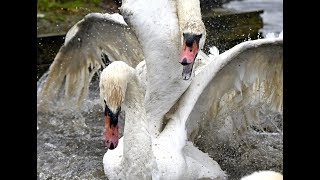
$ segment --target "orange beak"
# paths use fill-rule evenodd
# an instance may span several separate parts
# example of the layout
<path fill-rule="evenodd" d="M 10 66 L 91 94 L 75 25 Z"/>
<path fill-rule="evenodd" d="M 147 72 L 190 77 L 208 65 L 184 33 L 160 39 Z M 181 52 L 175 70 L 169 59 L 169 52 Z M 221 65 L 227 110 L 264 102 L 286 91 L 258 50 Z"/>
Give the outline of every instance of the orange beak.
<path fill-rule="evenodd" d="M 194 61 L 198 53 L 198 46 L 196 40 L 194 40 L 191 47 L 190 47 L 186 45 L 186 41 L 184 41 L 181 52 L 179 62 L 180 63 L 183 65 L 183 69 L 182 76 L 183 80 L 187 80 L 191 77 Z"/>
<path fill-rule="evenodd" d="M 182 78 L 183 80 L 187 80 L 191 77 L 194 61 L 198 53 L 199 49 L 199 45 L 200 39 L 202 36 L 202 34 L 184 33 L 182 33 L 183 37 L 183 43 L 181 49 L 180 57 L 178 62 L 182 64 L 183 66 Z"/>
<path fill-rule="evenodd" d="M 118 124 L 114 125 L 115 124 L 110 125 L 110 116 L 106 115 L 108 116 L 105 116 L 105 130 L 106 146 L 111 150 L 116 148 L 118 144 L 119 134 L 118 128 Z"/>
<path fill-rule="evenodd" d="M 193 63 L 195 59 L 197 54 L 198 54 L 198 46 L 196 40 L 194 40 L 191 47 L 190 47 L 186 45 L 186 41 L 185 40 L 182 46 L 180 56 L 179 63 L 181 63 L 183 65 L 187 65 Z"/>

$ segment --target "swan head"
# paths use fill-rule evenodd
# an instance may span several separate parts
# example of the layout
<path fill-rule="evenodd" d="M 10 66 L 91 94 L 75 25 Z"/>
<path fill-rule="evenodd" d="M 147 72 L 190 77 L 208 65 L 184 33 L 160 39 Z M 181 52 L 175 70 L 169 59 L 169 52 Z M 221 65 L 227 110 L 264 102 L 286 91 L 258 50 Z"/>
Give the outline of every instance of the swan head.
<path fill-rule="evenodd" d="M 183 69 L 182 76 L 184 80 L 188 80 L 191 77 L 193 66 L 195 59 L 196 58 L 200 48 L 200 41 L 203 35 L 202 33 L 197 34 L 195 33 L 182 33 L 182 40 L 183 38 L 180 56 L 179 61 L 183 66 Z"/>
<path fill-rule="evenodd" d="M 187 81 L 191 77 L 192 73 L 193 65 L 198 53 L 203 47 L 205 42 L 206 36 L 206 29 L 202 19 L 200 4 L 200 0 L 177 0 L 177 7 L 179 26 L 180 31 L 181 35 L 181 48 L 180 57 L 178 62 L 182 64 L 183 66 L 182 78 Z"/>
<path fill-rule="evenodd" d="M 121 61 L 115 61 L 106 67 L 102 72 L 100 76 L 100 81 L 99 85 L 100 89 L 100 97 L 103 102 L 105 121 L 105 138 L 106 146 L 111 150 L 116 148 L 118 144 L 119 136 L 119 131 L 118 120 L 121 109 L 121 105 L 124 101 L 127 84 L 127 80 L 129 76 L 129 72 L 128 65 Z"/>
<path fill-rule="evenodd" d="M 182 78 L 187 81 L 191 76 L 194 63 L 199 51 L 204 47 L 206 36 L 206 29 L 204 24 L 201 18 L 201 15 L 199 11 L 198 15 L 185 15 L 188 13 L 184 13 L 180 23 L 181 41 L 181 48 L 179 60 L 178 62 L 182 64 L 183 66 Z M 191 11 L 195 11 L 192 6 Z"/>
<path fill-rule="evenodd" d="M 111 110 L 108 106 L 106 102 L 105 100 L 105 109 L 104 113 L 105 117 L 105 132 L 106 146 L 111 150 L 116 148 L 118 144 L 119 137 L 119 133 L 118 118 L 121 110 L 121 106 L 120 106 L 114 111 Z"/>

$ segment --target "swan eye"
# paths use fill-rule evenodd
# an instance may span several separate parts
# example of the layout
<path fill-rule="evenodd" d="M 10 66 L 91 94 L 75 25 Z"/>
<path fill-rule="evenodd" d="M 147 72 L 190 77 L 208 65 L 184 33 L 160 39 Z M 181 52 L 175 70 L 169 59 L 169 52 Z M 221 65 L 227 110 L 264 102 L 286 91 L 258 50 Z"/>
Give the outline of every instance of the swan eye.
<path fill-rule="evenodd" d="M 105 108 L 105 114 L 104 112 L 105 116 L 109 115 L 109 112 L 107 108 Z"/>
<path fill-rule="evenodd" d="M 111 114 L 111 113 L 107 105 L 105 105 L 105 112 L 104 113 L 106 117 L 107 115 L 110 116 Z"/>

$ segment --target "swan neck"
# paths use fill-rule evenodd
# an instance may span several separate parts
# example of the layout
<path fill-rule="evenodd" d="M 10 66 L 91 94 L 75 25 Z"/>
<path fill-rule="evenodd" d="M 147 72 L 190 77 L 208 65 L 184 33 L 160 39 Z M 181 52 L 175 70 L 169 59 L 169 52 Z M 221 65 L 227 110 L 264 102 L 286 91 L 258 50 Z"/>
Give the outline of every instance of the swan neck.
<path fill-rule="evenodd" d="M 177 0 L 177 5 L 176 3 L 177 8 L 177 12 L 179 21 L 180 30 L 183 32 L 190 32 L 201 33 L 202 30 L 203 32 L 204 25 L 202 21 L 201 11 L 200 6 L 200 4 L 199 0 Z"/>
<path fill-rule="evenodd" d="M 145 108 L 144 103 L 144 90 L 140 85 L 136 76 L 132 76 L 130 80 L 128 81 L 126 93 L 125 100 L 123 104 L 123 107 L 125 111 L 125 116 L 124 139 L 124 158 L 126 158 L 127 162 L 134 163 L 138 163 L 133 161 L 135 161 L 137 157 L 137 151 L 143 150 L 148 153 L 142 153 L 147 154 L 146 157 L 140 157 L 140 161 L 146 163 L 152 158 L 151 139 L 150 134 L 148 130 L 148 124 L 146 116 Z"/>

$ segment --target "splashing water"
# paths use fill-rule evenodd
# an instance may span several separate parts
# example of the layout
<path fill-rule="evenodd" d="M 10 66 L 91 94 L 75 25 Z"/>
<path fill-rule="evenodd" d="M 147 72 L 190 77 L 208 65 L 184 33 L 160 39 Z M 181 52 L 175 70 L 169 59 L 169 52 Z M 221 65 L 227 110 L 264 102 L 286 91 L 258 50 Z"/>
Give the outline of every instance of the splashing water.
<path fill-rule="evenodd" d="M 100 103 L 99 94 L 98 78 L 94 79 L 89 88 L 89 93 L 83 104 L 80 108 L 71 107 L 61 100 L 50 105 L 49 110 L 43 112 L 38 110 L 37 119 L 37 124 L 38 128 L 37 133 L 37 170 L 39 179 L 105 179 L 102 161 L 104 154 L 107 150 L 104 145 L 104 112 Z M 38 93 L 41 92 L 43 84 L 48 76 L 46 72 L 37 83 Z M 119 118 L 120 136 L 123 134 L 124 120 L 124 114 L 122 111 Z"/>

